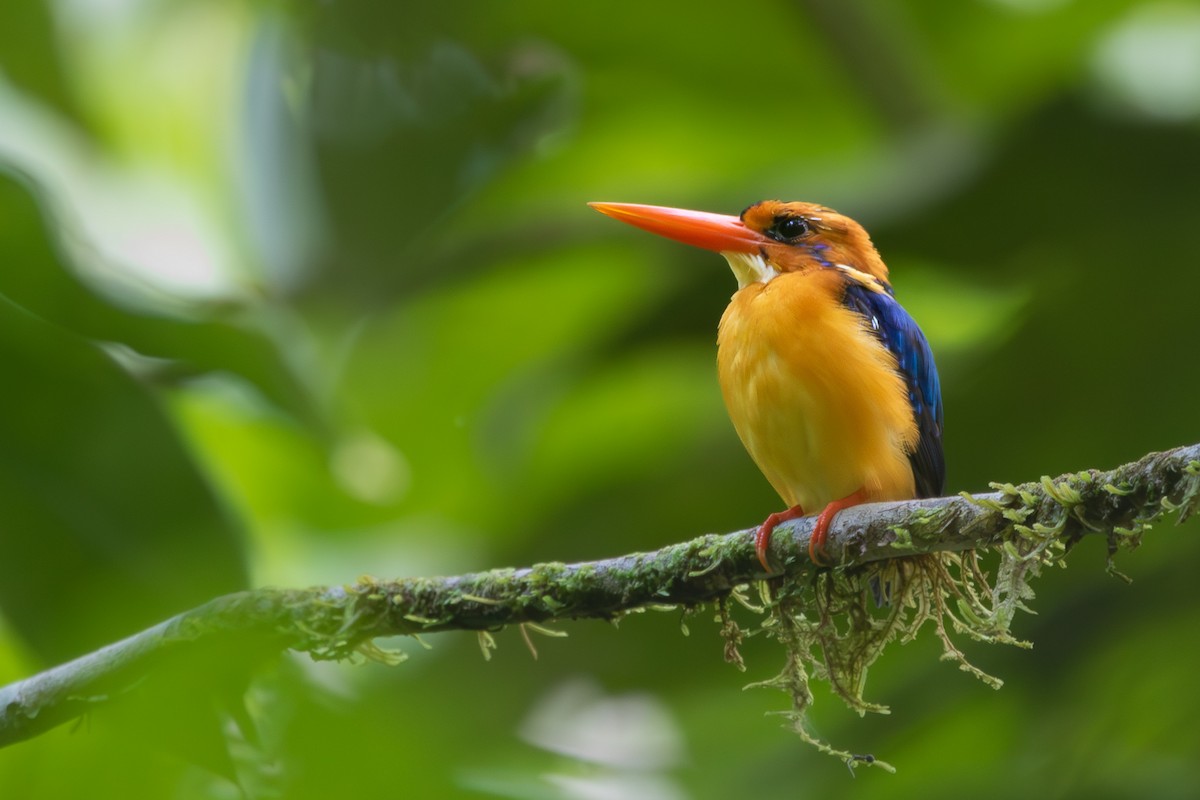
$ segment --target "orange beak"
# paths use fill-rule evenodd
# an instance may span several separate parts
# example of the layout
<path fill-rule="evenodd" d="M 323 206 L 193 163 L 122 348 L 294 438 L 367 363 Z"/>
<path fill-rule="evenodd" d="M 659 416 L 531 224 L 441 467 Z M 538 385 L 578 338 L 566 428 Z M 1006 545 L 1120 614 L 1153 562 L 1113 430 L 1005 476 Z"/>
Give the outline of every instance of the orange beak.
<path fill-rule="evenodd" d="M 603 214 L 659 235 L 687 244 L 718 252 L 756 253 L 762 245 L 771 243 L 770 239 L 746 227 L 739 217 L 705 212 L 638 204 L 593 202 L 588 204 Z"/>

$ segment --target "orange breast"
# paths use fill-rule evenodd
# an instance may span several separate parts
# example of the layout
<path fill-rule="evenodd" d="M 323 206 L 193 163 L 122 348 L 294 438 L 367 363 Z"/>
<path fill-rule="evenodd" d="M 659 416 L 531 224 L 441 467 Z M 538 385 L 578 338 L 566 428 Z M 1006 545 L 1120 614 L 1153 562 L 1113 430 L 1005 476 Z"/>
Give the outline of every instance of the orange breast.
<path fill-rule="evenodd" d="M 729 414 L 745 448 L 788 506 L 801 505 L 809 514 L 863 487 L 871 500 L 907 499 L 916 494 L 908 456 L 919 435 L 894 358 L 864 325 L 863 319 L 840 303 L 842 275 L 829 269 L 805 273 L 784 273 L 765 283 L 753 283 L 737 291 L 721 320 L 718 338 L 718 375 Z"/>

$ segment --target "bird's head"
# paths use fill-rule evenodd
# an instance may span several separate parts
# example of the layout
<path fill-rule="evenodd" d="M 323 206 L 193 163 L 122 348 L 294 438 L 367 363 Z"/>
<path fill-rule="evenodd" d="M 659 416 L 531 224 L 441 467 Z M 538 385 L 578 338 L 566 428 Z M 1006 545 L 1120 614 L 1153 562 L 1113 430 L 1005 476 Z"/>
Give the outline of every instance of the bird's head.
<path fill-rule="evenodd" d="M 593 208 L 616 219 L 681 242 L 721 253 L 729 263 L 741 287 L 756 283 L 765 283 L 783 273 L 828 269 L 849 269 L 873 279 L 882 289 L 889 290 L 888 271 L 866 232 L 857 222 L 828 208 L 811 203 L 768 200 L 753 204 L 737 216 L 637 204 L 613 203 L 590 203 Z"/>

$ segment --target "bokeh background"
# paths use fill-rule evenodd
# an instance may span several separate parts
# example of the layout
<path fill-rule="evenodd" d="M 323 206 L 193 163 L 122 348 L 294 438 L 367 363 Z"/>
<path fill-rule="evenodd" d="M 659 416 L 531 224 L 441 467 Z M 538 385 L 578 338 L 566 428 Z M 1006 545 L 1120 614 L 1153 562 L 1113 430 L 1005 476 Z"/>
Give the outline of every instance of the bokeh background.
<path fill-rule="evenodd" d="M 113 0 L 6 0 L 0 47 L 0 682 L 14 681 L 229 590 L 258 585 L 297 586 L 609 556 L 754 524 L 779 505 L 725 420 L 714 373 L 715 324 L 735 284 L 721 259 L 623 227 L 588 210 L 587 200 L 635 201 L 732 212 L 765 197 L 822 201 L 863 221 L 889 262 L 898 296 L 927 330 L 942 369 L 950 492 L 1121 462 L 1198 439 L 1200 279 L 1200 3 L 1115 0 L 744 0 L 736 4 L 652 3 Z M 127 712 L 101 712 L 0 753 L 0 797 L 239 797 L 235 775 L 252 797 L 792 798 L 797 797 L 1193 797 L 1200 794 L 1198 524 L 1158 527 L 1120 564 L 1132 586 L 1105 575 L 1103 542 L 1084 541 L 1070 563 L 1037 582 L 1036 614 L 1015 622 L 1031 652 L 961 643 L 975 662 L 1008 683 L 997 693 L 939 660 L 933 635 L 887 653 L 872 673 L 867 696 L 892 707 L 891 716 L 859 719 L 817 683 L 813 731 L 838 745 L 887 758 L 900 772 L 848 769 L 804 745 L 764 712 L 786 708 L 785 696 L 741 686 L 776 674 L 783 656 L 771 642 L 749 640 L 744 675 L 725 663 L 711 611 L 559 625 L 568 639 L 537 638 L 537 660 L 512 630 L 486 662 L 472 633 L 387 643 L 411 656 L 403 666 L 320 664 L 292 657 L 261 665 L 244 696 L 261 741 L 251 747 L 199 689 Z"/>

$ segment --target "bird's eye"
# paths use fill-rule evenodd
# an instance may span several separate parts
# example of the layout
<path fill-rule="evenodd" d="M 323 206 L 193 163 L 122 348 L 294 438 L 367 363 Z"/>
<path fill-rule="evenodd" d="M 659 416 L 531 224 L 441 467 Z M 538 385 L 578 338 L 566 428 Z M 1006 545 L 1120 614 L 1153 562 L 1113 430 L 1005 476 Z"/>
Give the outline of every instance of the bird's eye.
<path fill-rule="evenodd" d="M 767 232 L 767 234 L 779 241 L 791 241 L 805 236 L 811 232 L 811 226 L 806 218 L 799 216 L 788 216 L 777 219 Z"/>

